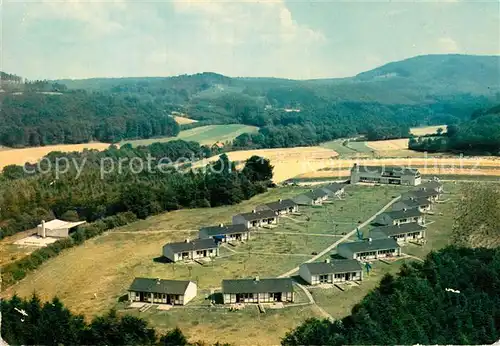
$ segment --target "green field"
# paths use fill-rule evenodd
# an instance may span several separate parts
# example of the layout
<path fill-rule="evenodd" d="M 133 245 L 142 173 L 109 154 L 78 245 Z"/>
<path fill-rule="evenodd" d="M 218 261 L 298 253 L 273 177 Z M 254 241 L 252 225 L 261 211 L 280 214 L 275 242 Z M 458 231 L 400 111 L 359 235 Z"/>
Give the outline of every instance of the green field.
<path fill-rule="evenodd" d="M 238 124 L 230 124 L 226 125 L 210 125 L 198 127 L 192 129 L 181 131 L 177 137 L 165 137 L 126 141 L 125 141 L 120 144 L 132 144 L 132 146 L 148 145 L 157 142 L 167 142 L 172 140 L 179 139 L 186 141 L 194 141 L 201 144 L 210 145 L 219 141 L 222 142 L 231 141 L 238 136 L 244 133 L 254 133 L 258 131 L 257 127 Z"/>
<path fill-rule="evenodd" d="M 358 142 L 360 141 L 351 141 L 347 143 L 347 145 L 348 147 L 356 152 L 363 153 L 373 153 L 376 151 L 372 148 L 368 147 L 364 141 Z"/>
<path fill-rule="evenodd" d="M 352 155 L 358 153 L 357 151 L 343 144 L 345 144 L 349 143 L 345 140 L 332 140 L 334 141 L 325 142 L 320 145 L 321 146 L 336 151 L 340 156 L 347 155 Z"/>

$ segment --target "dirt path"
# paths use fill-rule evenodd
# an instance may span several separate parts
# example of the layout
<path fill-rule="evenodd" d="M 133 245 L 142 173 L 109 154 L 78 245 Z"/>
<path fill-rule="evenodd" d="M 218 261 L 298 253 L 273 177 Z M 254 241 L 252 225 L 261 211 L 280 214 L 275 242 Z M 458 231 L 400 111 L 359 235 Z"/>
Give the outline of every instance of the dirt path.
<path fill-rule="evenodd" d="M 356 233 L 356 228 L 348 233 L 340 239 L 335 242 L 329 246 L 324 250 L 317 255 L 311 258 L 303 263 L 310 263 L 315 261 L 325 255 L 332 250 L 339 244 L 348 239 Z M 392 204 L 399 200 L 402 196 L 399 196 L 393 199 L 375 214 L 359 226 L 360 229 L 368 225 L 379 215 L 392 206 Z M 287 277 L 293 274 L 299 270 L 299 267 L 295 267 L 287 272 L 280 275 L 279 278 Z"/>
<path fill-rule="evenodd" d="M 314 305 L 316 308 L 320 313 L 323 316 L 331 321 L 335 320 L 334 319 L 331 315 L 318 305 L 316 303 L 311 293 L 302 285 L 296 282 L 295 283 L 297 286 L 299 288 L 305 293 L 308 299 L 310 304 Z"/>

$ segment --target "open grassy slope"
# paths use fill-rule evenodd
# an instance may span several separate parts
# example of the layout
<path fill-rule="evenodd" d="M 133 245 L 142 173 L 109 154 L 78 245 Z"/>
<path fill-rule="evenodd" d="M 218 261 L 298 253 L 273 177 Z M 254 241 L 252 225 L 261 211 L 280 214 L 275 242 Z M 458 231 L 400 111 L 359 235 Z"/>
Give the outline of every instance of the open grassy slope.
<path fill-rule="evenodd" d="M 147 145 L 157 142 L 167 142 L 175 139 L 179 139 L 187 141 L 193 141 L 209 145 L 213 144 L 219 141 L 221 142 L 230 141 L 243 133 L 251 133 L 259 131 L 257 127 L 238 124 L 231 124 L 227 125 L 213 125 L 203 126 L 183 131 L 180 132 L 178 136 L 174 137 L 152 138 L 148 139 L 125 141 L 124 144 L 129 143 L 134 146 Z"/>

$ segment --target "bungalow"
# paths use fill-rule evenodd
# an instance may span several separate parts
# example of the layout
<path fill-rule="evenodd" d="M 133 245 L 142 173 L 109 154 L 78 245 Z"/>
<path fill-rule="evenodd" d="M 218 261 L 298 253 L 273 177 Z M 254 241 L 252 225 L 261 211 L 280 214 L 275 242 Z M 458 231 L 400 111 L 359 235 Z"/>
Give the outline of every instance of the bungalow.
<path fill-rule="evenodd" d="M 298 204 L 299 205 L 321 205 L 324 201 L 328 199 L 329 194 L 322 189 L 314 189 L 316 190 L 311 190 L 303 194 L 297 196 L 293 198 L 294 202 Z"/>
<path fill-rule="evenodd" d="M 397 256 L 401 256 L 401 249 L 398 243 L 393 238 L 386 238 L 382 239 L 371 239 L 362 241 L 358 241 L 346 243 L 342 243 L 337 246 L 337 254 L 345 258 L 350 259 L 363 260 Z"/>
<path fill-rule="evenodd" d="M 417 223 L 408 223 L 404 224 L 393 226 L 378 227 L 371 230 L 369 234 L 369 237 L 374 239 L 391 238 L 395 240 L 399 243 L 405 243 L 412 240 L 422 239 L 425 238 L 425 233 L 426 228 L 421 225 Z"/>
<path fill-rule="evenodd" d="M 327 193 L 329 197 L 335 197 L 339 198 L 343 195 L 345 191 L 344 186 L 343 184 L 335 183 L 331 184 L 330 184 L 322 188 L 321 189 Z"/>
<path fill-rule="evenodd" d="M 292 213 L 297 212 L 298 212 L 298 204 L 293 201 L 294 200 L 288 199 L 280 199 L 276 202 L 273 202 L 261 205 L 256 207 L 256 210 L 259 211 L 266 210 L 270 210 L 275 212 L 279 215 Z"/>
<path fill-rule="evenodd" d="M 228 225 L 221 224 L 217 226 L 212 226 L 202 227 L 199 231 L 199 239 L 207 239 L 211 238 L 217 241 L 225 242 L 236 241 L 247 241 L 250 237 L 250 233 L 248 228 L 244 224 L 240 224 Z"/>
<path fill-rule="evenodd" d="M 219 250 L 218 245 L 213 239 L 209 238 L 210 239 L 204 239 L 188 240 L 188 239 L 183 242 L 170 243 L 163 246 L 163 256 L 170 260 L 170 261 L 175 262 L 182 260 L 193 260 L 201 258 L 214 257 L 219 256 Z"/>
<path fill-rule="evenodd" d="M 439 193 L 439 194 L 443 193 L 443 183 L 437 180 L 430 180 L 420 185 L 419 188 L 420 190 L 429 191 L 434 191 Z"/>
<path fill-rule="evenodd" d="M 406 167 L 376 166 L 367 166 L 355 164 L 354 165 L 351 170 L 350 181 L 351 184 L 355 184 L 361 182 L 369 183 L 392 184 L 417 186 L 421 184 L 421 176 L 419 170 Z"/>
<path fill-rule="evenodd" d="M 333 283 L 347 281 L 361 281 L 363 277 L 361 264 L 356 260 L 352 259 L 338 260 L 332 260 L 328 259 L 324 262 L 315 262 L 302 264 L 299 269 L 299 276 L 311 285 L 315 285 L 323 283 Z"/>
<path fill-rule="evenodd" d="M 265 225 L 278 224 L 278 216 L 275 211 L 269 210 L 260 210 L 262 211 L 253 210 L 252 212 L 248 213 L 237 214 L 232 217 L 232 224 L 243 224 L 246 228 L 250 228 L 261 227 Z"/>
<path fill-rule="evenodd" d="M 377 216 L 375 220 L 374 224 L 378 225 L 387 226 L 396 225 L 415 222 L 420 224 L 424 224 L 425 220 L 424 215 L 419 209 L 404 209 L 400 210 L 385 212 Z"/>
<path fill-rule="evenodd" d="M 246 303 L 280 302 L 294 302 L 294 292 L 292 279 L 288 278 L 272 278 L 260 279 L 257 277 L 254 279 L 241 279 L 223 280 L 222 283 L 223 304 Z"/>
<path fill-rule="evenodd" d="M 428 201 L 432 203 L 436 202 L 439 198 L 440 193 L 437 192 L 433 190 L 415 190 L 417 191 L 412 191 L 402 194 L 401 199 L 402 200 L 412 199 L 419 198 L 424 198 L 428 200 Z"/>
<path fill-rule="evenodd" d="M 128 290 L 128 300 L 131 302 L 141 302 L 177 305 L 185 305 L 195 297 L 197 293 L 197 284 L 191 281 L 168 280 L 148 278 L 135 278 Z"/>
<path fill-rule="evenodd" d="M 392 210 L 394 211 L 398 211 L 406 209 L 417 209 L 423 213 L 424 213 L 428 212 L 432 210 L 432 204 L 428 199 L 420 197 L 421 198 L 412 198 L 398 201 L 392 205 Z"/>

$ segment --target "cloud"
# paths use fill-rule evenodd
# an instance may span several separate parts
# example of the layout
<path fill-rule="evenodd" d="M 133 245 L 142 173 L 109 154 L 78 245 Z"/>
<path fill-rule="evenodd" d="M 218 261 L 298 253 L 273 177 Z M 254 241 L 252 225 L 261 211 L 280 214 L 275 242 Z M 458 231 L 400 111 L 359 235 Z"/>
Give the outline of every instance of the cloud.
<path fill-rule="evenodd" d="M 457 42 L 453 39 L 450 37 L 442 37 L 437 40 L 440 52 L 445 53 L 455 53 L 459 51 L 459 46 Z"/>

